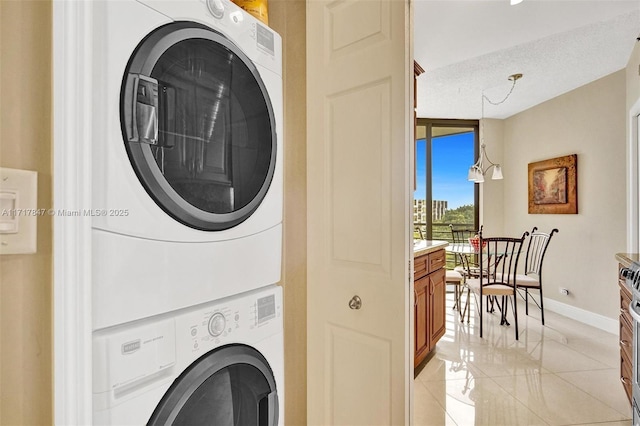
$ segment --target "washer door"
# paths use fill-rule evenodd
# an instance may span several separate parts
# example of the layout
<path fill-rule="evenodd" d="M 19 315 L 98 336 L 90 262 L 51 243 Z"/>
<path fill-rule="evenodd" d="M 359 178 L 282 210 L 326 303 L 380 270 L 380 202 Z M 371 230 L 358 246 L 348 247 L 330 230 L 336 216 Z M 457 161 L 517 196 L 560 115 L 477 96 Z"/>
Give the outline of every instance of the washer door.
<path fill-rule="evenodd" d="M 137 175 L 146 190 L 161 208 L 178 221 L 193 228 L 210 231 L 222 230 L 238 225 L 253 213 L 266 195 L 274 173 L 276 157 L 276 138 L 273 108 L 264 84 L 255 66 L 239 48 L 224 36 L 203 25 L 190 22 L 175 22 L 159 28 L 147 36 L 137 47 L 127 66 L 121 90 L 121 127 L 128 156 Z"/>
<path fill-rule="evenodd" d="M 210 425 L 224 426 L 247 425 L 274 426 L 278 424 L 278 397 L 274 376 L 266 360 L 257 350 L 245 345 L 232 345 L 219 348 L 202 357 L 189 367 L 171 386 L 150 418 L 148 425 L 183 425 L 187 426 Z"/>

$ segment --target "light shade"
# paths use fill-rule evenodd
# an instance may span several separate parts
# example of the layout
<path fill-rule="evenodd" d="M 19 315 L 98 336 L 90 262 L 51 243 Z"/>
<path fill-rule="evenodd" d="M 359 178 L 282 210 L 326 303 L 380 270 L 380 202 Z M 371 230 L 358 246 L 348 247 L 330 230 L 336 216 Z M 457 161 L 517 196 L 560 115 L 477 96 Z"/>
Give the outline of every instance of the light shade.
<path fill-rule="evenodd" d="M 494 180 L 502 180 L 503 178 L 502 170 L 500 165 L 495 165 L 494 168 L 492 176 L 493 181 Z"/>
<path fill-rule="evenodd" d="M 513 5 L 515 5 L 520 3 L 524 0 L 510 0 L 510 4 Z"/>
<path fill-rule="evenodd" d="M 468 173 L 468 181 L 476 182 L 476 177 L 477 176 L 475 166 L 471 166 Z"/>

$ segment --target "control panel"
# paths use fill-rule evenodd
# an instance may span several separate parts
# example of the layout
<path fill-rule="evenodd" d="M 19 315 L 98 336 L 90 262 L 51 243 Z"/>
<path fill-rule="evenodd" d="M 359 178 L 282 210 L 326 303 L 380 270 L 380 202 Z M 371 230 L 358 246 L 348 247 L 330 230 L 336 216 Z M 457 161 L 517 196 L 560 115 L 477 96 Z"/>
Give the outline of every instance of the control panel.
<path fill-rule="evenodd" d="M 209 304 L 201 305 L 196 309 L 189 310 L 176 318 L 176 336 L 178 348 L 189 348 L 190 353 L 199 352 L 204 353 L 214 347 L 234 343 L 247 343 L 265 338 L 272 334 L 282 331 L 281 326 L 282 306 L 280 289 L 276 287 L 266 290 L 258 290 L 243 296 L 225 299 Z"/>
<path fill-rule="evenodd" d="M 620 276 L 625 278 L 627 286 L 634 291 L 639 292 L 640 290 L 640 264 L 632 264 L 629 268 L 623 267 L 620 271 Z"/>

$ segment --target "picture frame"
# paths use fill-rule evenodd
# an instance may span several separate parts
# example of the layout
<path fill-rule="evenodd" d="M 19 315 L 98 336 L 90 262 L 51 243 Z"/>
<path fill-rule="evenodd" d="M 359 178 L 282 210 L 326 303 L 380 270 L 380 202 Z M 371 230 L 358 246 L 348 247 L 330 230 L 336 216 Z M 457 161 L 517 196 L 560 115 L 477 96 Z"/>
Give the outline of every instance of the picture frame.
<path fill-rule="evenodd" d="M 577 154 L 573 154 L 528 164 L 528 214 L 578 214 L 577 193 Z"/>

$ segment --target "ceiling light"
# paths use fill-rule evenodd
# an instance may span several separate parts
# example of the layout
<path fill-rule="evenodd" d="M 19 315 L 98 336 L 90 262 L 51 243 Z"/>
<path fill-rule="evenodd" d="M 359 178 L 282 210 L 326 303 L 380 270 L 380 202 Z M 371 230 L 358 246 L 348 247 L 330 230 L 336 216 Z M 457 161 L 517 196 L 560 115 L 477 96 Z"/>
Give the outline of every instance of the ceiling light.
<path fill-rule="evenodd" d="M 524 0 L 510 0 L 510 4 L 513 6 L 514 5 L 516 5 L 522 2 Z"/>
<path fill-rule="evenodd" d="M 520 74 L 512 74 L 508 79 L 513 82 L 510 90 L 507 94 L 501 101 L 497 102 L 492 101 L 484 95 L 484 90 L 482 94 L 481 127 L 480 131 L 481 141 L 480 154 L 477 161 L 470 168 L 468 174 L 468 180 L 477 183 L 483 183 L 485 173 L 493 167 L 492 180 L 502 180 L 503 178 L 502 169 L 500 164 L 494 163 L 489 159 L 486 153 L 486 146 L 484 142 L 484 100 L 488 101 L 491 105 L 500 105 L 508 99 L 512 92 L 516 83 L 524 75 Z M 485 167 L 485 163 L 487 163 L 486 169 Z"/>

